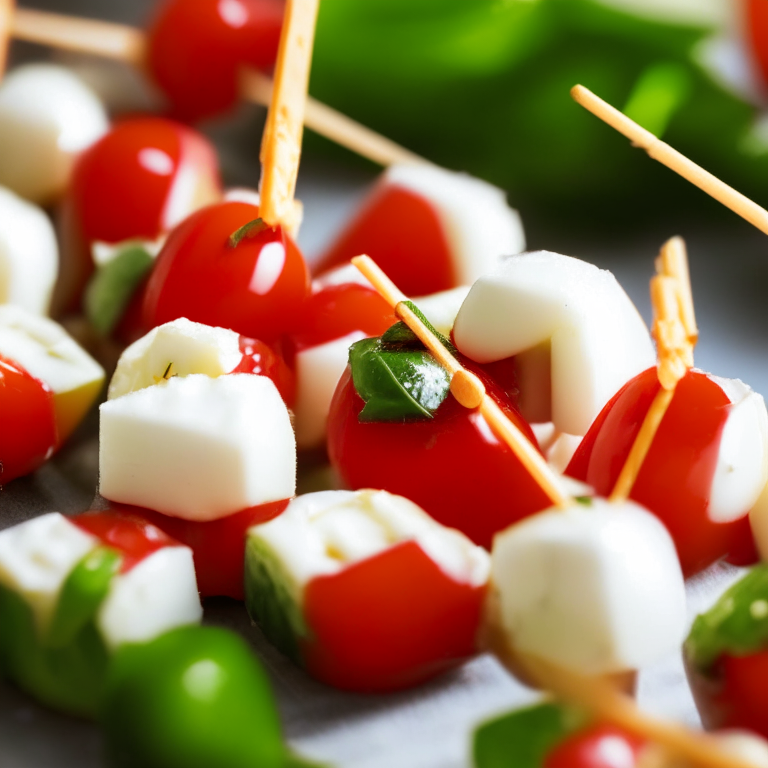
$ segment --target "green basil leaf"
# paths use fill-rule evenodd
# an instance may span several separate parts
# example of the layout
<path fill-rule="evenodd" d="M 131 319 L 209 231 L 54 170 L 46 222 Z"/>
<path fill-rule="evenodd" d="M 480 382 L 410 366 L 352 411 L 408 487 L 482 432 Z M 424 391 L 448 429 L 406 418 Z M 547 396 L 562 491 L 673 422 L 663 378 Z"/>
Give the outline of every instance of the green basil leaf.
<path fill-rule="evenodd" d="M 564 739 L 587 724 L 588 718 L 581 710 L 552 703 L 546 703 L 509 713 L 483 724 L 475 731 L 473 743 L 474 768 L 541 768 L 548 753 Z"/>
<path fill-rule="evenodd" d="M 768 564 L 759 564 L 725 592 L 711 609 L 696 618 L 685 644 L 686 657 L 705 673 L 723 653 L 736 656 L 748 655 L 768 647 Z"/>
<path fill-rule="evenodd" d="M 61 648 L 71 643 L 82 629 L 95 615 L 109 590 L 112 579 L 119 570 L 123 558 L 117 551 L 107 547 L 100 547 L 85 556 L 69 574 L 62 588 L 53 618 L 45 640 L 46 647 Z"/>
<path fill-rule="evenodd" d="M 383 346 L 409 347 L 424 348 L 422 343 L 411 329 L 403 322 L 399 322 L 392 326 L 382 335 L 381 340 Z M 450 340 L 435 329 L 426 317 L 414 303 L 410 301 L 405 301 L 402 303 L 409 307 L 424 324 L 440 341 L 452 355 L 457 356 L 458 352 Z"/>
<path fill-rule="evenodd" d="M 450 376 L 430 354 L 422 350 L 409 350 L 389 351 L 383 347 L 379 339 L 365 339 L 351 345 L 349 358 L 355 388 L 366 404 L 359 416 L 359 421 L 398 421 L 417 418 L 432 418 L 434 412 L 447 396 L 450 388 Z"/>
<path fill-rule="evenodd" d="M 236 248 L 244 239 L 256 236 L 270 227 L 260 217 L 249 222 L 238 229 L 229 237 L 228 245 L 232 248 Z"/>
<path fill-rule="evenodd" d="M 85 313 L 92 326 L 102 335 L 108 336 L 120 320 L 140 283 L 152 268 L 155 259 L 141 244 L 130 243 L 112 259 L 97 270 L 86 289 L 84 299 Z"/>

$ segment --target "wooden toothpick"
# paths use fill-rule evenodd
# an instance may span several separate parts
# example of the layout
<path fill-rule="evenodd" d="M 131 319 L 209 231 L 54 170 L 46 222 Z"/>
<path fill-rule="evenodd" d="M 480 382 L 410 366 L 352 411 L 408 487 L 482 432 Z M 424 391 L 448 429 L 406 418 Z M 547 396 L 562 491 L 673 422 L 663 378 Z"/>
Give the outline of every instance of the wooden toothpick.
<path fill-rule="evenodd" d="M 451 376 L 451 392 L 461 405 L 470 409 L 477 408 L 496 435 L 507 444 L 556 507 L 563 509 L 572 506 L 574 500 L 563 491 L 559 477 L 549 466 L 539 452 L 489 395 L 480 379 L 461 365 L 412 309 L 406 304 L 407 298 L 369 256 L 362 255 L 351 259 L 353 263 L 394 310 L 395 314 L 409 327 Z"/>
<path fill-rule="evenodd" d="M 8 49 L 11 35 L 11 29 L 13 20 L 15 3 L 14 0 L 0 0 L 0 78 L 3 75 L 7 62 Z"/>
<path fill-rule="evenodd" d="M 656 262 L 657 275 L 651 280 L 651 295 L 654 312 L 653 334 L 657 345 L 657 374 L 661 387 L 651 404 L 609 498 L 614 503 L 625 501 L 629 496 L 663 418 L 673 398 L 677 383 L 693 365 L 693 350 L 698 338 L 685 245 L 683 239 L 676 236 L 665 243 Z"/>
<path fill-rule="evenodd" d="M 677 173 L 732 210 L 766 234 L 768 234 L 768 211 L 714 176 L 623 114 L 583 86 L 577 85 L 571 89 L 571 94 L 575 101 L 631 140 L 634 145 L 643 149 L 653 158 Z"/>

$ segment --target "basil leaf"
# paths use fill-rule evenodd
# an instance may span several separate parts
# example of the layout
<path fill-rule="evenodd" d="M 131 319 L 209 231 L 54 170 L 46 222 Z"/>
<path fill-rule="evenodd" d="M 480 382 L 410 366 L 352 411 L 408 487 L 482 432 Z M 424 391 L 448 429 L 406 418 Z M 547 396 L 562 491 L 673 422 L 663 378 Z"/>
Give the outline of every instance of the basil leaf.
<path fill-rule="evenodd" d="M 554 703 L 546 703 L 509 713 L 479 726 L 474 735 L 473 754 L 475 768 L 541 768 L 549 752 L 569 735 L 587 724 L 587 716 L 579 710 Z"/>
<path fill-rule="evenodd" d="M 101 335 L 108 336 L 120 320 L 140 283 L 151 269 L 154 261 L 152 255 L 141 244 L 131 243 L 124 248 L 112 259 L 97 270 L 86 289 L 84 299 L 85 313 L 90 323 Z"/>
<path fill-rule="evenodd" d="M 428 352 L 421 350 L 408 350 L 390 351 L 384 347 L 379 339 L 364 339 L 351 346 L 349 359 L 355 388 L 366 404 L 358 417 L 360 421 L 399 421 L 416 418 L 432 418 L 434 412 L 447 396 L 450 388 L 450 376 Z"/>
<path fill-rule="evenodd" d="M 696 618 L 685 644 L 686 657 L 705 673 L 723 653 L 736 656 L 744 656 L 768 647 L 768 564 L 759 564 L 725 592 L 710 610 Z"/>
<path fill-rule="evenodd" d="M 424 348 L 423 344 L 405 322 L 399 322 L 392 326 L 382 335 L 381 340 L 383 346 L 402 346 Z M 440 341 L 452 355 L 457 356 L 458 353 L 451 341 L 436 330 L 425 316 L 413 302 L 409 301 L 402 302 L 413 311 L 422 322 Z"/>

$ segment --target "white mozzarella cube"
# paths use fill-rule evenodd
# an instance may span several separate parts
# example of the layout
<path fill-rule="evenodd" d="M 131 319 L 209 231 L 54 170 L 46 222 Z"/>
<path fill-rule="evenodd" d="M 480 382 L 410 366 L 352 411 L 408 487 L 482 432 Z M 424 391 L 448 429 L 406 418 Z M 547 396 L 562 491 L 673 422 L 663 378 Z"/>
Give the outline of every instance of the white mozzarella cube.
<path fill-rule="evenodd" d="M 470 290 L 470 286 L 460 286 L 453 289 L 415 298 L 413 302 L 437 331 L 448 337 L 451 332 L 460 308 Z"/>
<path fill-rule="evenodd" d="M 108 131 L 109 123 L 105 110 L 98 98 L 82 81 L 64 67 L 48 64 L 31 64 L 18 68 L 7 75 L 0 86 L 0 183 L 25 198 L 37 202 L 49 202 L 62 194 L 68 183 L 76 157 Z"/>
<path fill-rule="evenodd" d="M 0 309 L 0 354 L 15 361 L 31 375 L 46 384 L 53 393 L 55 414 L 59 437 L 63 440 L 81 420 L 100 392 L 104 379 L 104 370 L 66 332 L 62 327 L 50 319 L 34 314 L 14 305 L 2 305 Z"/>
<path fill-rule="evenodd" d="M 106 402 L 100 410 L 100 492 L 106 499 L 150 508 L 171 516 L 200 521 L 217 519 L 250 507 L 291 497 L 295 492 L 296 456 L 295 439 L 287 409 L 273 382 L 266 377 L 250 374 L 233 374 L 216 378 L 194 374 L 183 378 L 174 378 Z"/>
<path fill-rule="evenodd" d="M 325 441 L 327 421 L 331 403 L 336 387 L 347 365 L 349 356 L 349 346 L 367 336 L 363 332 L 357 331 L 338 339 L 298 351 L 295 357 L 296 385 L 295 418 L 296 440 L 299 448 L 307 449 L 319 446 Z"/>
<path fill-rule="evenodd" d="M 574 435 L 584 435 L 606 402 L 632 377 L 655 364 L 655 353 L 648 330 L 633 304 L 611 273 L 580 260 L 554 253 L 541 251 L 507 258 L 492 272 L 480 278 L 472 287 L 457 316 L 453 331 L 456 345 L 461 352 L 477 362 L 486 363 L 516 356 L 520 376 L 521 404 L 541 392 L 551 393 L 549 412 L 544 414 L 540 404 L 535 405 L 536 415 L 523 413 L 535 421 L 553 421 L 558 431 Z"/>
<path fill-rule="evenodd" d="M 31 312 L 44 315 L 48 313 L 51 296 L 58 272 L 58 248 L 54 229 L 47 215 L 38 207 L 26 201 L 7 189 L 0 187 L 0 304 L 8 303 L 18 305 Z"/>
<path fill-rule="evenodd" d="M 0 532 L 0 584 L 22 596 L 32 609 L 39 630 L 44 631 L 50 623 L 63 585 L 70 573 L 80 560 L 100 545 L 96 538 L 82 530 L 59 513 L 53 512 L 30 520 Z"/>
<path fill-rule="evenodd" d="M 192 374 L 203 374 L 214 377 L 229 373 L 239 364 L 242 358 L 238 334 L 228 329 L 213 327 L 181 318 L 155 328 L 127 348 L 121 356 L 110 384 L 108 394 L 110 399 L 156 384 L 166 375 L 183 377 Z"/>
<path fill-rule="evenodd" d="M 499 592 L 502 624 L 517 652 L 537 655 L 554 663 L 590 675 L 613 673 L 642 667 L 679 647 L 686 634 L 685 590 L 680 564 L 671 538 L 660 520 L 635 503 L 614 504 L 595 498 L 587 505 L 577 504 L 565 510 L 552 509 L 529 518 L 496 535 L 492 553 L 492 580 Z"/>
<path fill-rule="evenodd" d="M 114 577 L 107 596 L 99 609 L 97 624 L 108 647 L 114 648 L 123 643 L 134 642 L 146 642 L 173 628 L 199 622 L 203 616 L 197 587 L 192 552 L 189 548 L 174 546 L 161 548 L 145 558 L 125 574 Z"/>
<path fill-rule="evenodd" d="M 349 284 L 358 284 L 375 290 L 373 286 L 357 267 L 351 263 L 346 263 L 321 275 L 312 281 L 312 292 L 317 293 L 328 287 Z"/>
<path fill-rule="evenodd" d="M 435 210 L 451 249 L 453 270 L 457 285 L 468 285 L 495 266 L 501 257 L 518 253 L 525 248 L 525 237 L 519 214 L 508 205 L 503 191 L 479 179 L 428 164 L 410 165 L 391 165 L 383 175 L 380 184 L 403 188 L 428 200 Z"/>

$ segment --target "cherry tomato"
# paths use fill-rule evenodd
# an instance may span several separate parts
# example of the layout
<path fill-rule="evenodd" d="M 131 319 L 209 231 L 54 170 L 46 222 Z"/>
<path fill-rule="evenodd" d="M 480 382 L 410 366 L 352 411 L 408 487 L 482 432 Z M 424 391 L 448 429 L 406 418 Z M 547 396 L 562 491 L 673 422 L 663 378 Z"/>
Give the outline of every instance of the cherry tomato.
<path fill-rule="evenodd" d="M 359 284 L 349 283 L 340 285 L 329 286 L 311 295 L 305 303 L 302 310 L 300 331 L 292 336 L 297 350 L 305 349 L 323 344 L 345 336 L 355 331 L 361 331 L 370 336 L 379 336 L 397 321 L 392 308 L 374 289 Z"/>
<path fill-rule="evenodd" d="M 328 448 L 332 463 L 349 488 L 378 488 L 402 495 L 418 504 L 443 525 L 459 529 L 477 544 L 490 548 L 494 534 L 526 516 L 551 506 L 551 502 L 507 446 L 498 439 L 478 412 L 465 409 L 450 394 L 440 406 L 432 419 L 404 423 L 360 422 L 357 417 L 364 404 L 356 391 L 348 368 L 339 383 L 331 407 L 328 423 Z M 488 390 L 523 433 L 536 445 L 533 434 L 510 400 L 490 382 L 486 380 Z"/>
<path fill-rule="evenodd" d="M 361 254 L 369 254 L 402 291 L 409 296 L 422 296 L 452 288 L 457 285 L 450 246 L 442 224 L 435 210 L 428 200 L 406 189 L 381 185 L 376 189 L 363 208 L 319 261 L 313 274 L 321 274 Z"/>
<path fill-rule="evenodd" d="M 105 544 L 116 549 L 122 554 L 121 573 L 126 573 L 151 554 L 167 546 L 178 546 L 178 542 L 171 538 L 156 526 L 149 524 L 141 515 L 122 514 L 111 511 L 88 513 L 71 518 L 72 522 L 80 528 L 98 538 Z"/>
<path fill-rule="evenodd" d="M 415 542 L 407 541 L 374 556 L 351 565 L 336 574 L 318 577 L 310 581 L 305 590 L 305 618 L 312 637 L 302 645 L 302 655 L 310 675 L 335 687 L 357 691 L 376 692 L 390 691 L 418 684 L 462 662 L 476 652 L 475 639 L 480 620 L 485 588 L 457 582 L 443 572 Z"/>
<path fill-rule="evenodd" d="M 110 508 L 123 515 L 148 521 L 153 528 L 159 529 L 177 541 L 191 548 L 193 553 L 198 588 L 202 597 L 225 596 L 240 600 L 244 598 L 244 578 L 243 573 L 246 532 L 251 526 L 268 521 L 280 514 L 288 504 L 287 500 L 252 507 L 217 520 L 206 522 L 189 521 L 164 515 L 152 510 L 114 503 L 110 503 Z"/>
<path fill-rule="evenodd" d="M 82 155 L 75 166 L 71 183 L 64 201 L 63 222 L 65 248 L 64 301 L 72 301 L 75 293 L 79 293 L 93 268 L 90 247 L 94 241 L 117 243 L 131 239 L 155 240 L 198 208 L 219 199 L 222 192 L 215 149 L 204 136 L 181 124 L 155 117 L 130 119 L 116 126 Z"/>
<path fill-rule="evenodd" d="M 276 60 L 284 10 L 283 0 L 169 0 L 164 3 L 149 30 L 148 62 L 152 77 L 171 101 L 173 114 L 184 120 L 193 121 L 231 110 L 238 99 L 238 74 L 243 65 L 262 70 L 271 70 Z"/>
<path fill-rule="evenodd" d="M 309 291 L 308 271 L 302 255 L 292 240 L 280 227 L 264 229 L 242 238 L 237 245 L 230 245 L 230 237 L 242 227 L 258 218 L 258 207 L 242 202 L 224 202 L 202 210 L 191 216 L 172 232 L 159 256 L 146 288 L 144 311 L 145 324 L 150 328 L 183 317 L 210 325 L 224 327 L 269 343 L 296 328 L 303 302 Z"/>
<path fill-rule="evenodd" d="M 624 731 L 613 725 L 595 725 L 573 735 L 559 744 L 545 759 L 543 768 L 636 768 L 640 754 L 647 742 L 633 734 Z"/>
<path fill-rule="evenodd" d="M 283 356 L 268 345 L 256 339 L 240 336 L 240 349 L 243 354 L 242 361 L 231 373 L 251 373 L 266 376 L 274 382 L 285 403 L 290 407 L 294 403 L 296 386 L 294 373 L 288 366 Z"/>
<path fill-rule="evenodd" d="M 52 454 L 58 443 L 52 392 L 45 384 L 34 378 L 16 363 L 0 355 L 0 487 L 14 479 L 34 471 Z"/>
<path fill-rule="evenodd" d="M 756 62 L 762 76 L 764 94 L 768 94 L 768 2 L 764 0 L 747 0 L 748 35 Z"/>
<path fill-rule="evenodd" d="M 645 459 L 630 496 L 659 517 L 668 529 L 675 543 L 685 577 L 695 574 L 720 558 L 728 556 L 733 563 L 746 564 L 757 559 L 747 514 L 731 523 L 717 523 L 708 517 L 709 496 L 718 457 L 721 436 L 730 409 L 730 400 L 721 387 L 704 373 L 692 369 L 678 384 L 674 396 Z M 640 374 L 623 387 L 601 411 L 566 469 L 567 474 L 592 486 L 598 494 L 606 496 L 610 494 L 649 407 L 659 388 L 656 371 L 654 367 Z"/>

